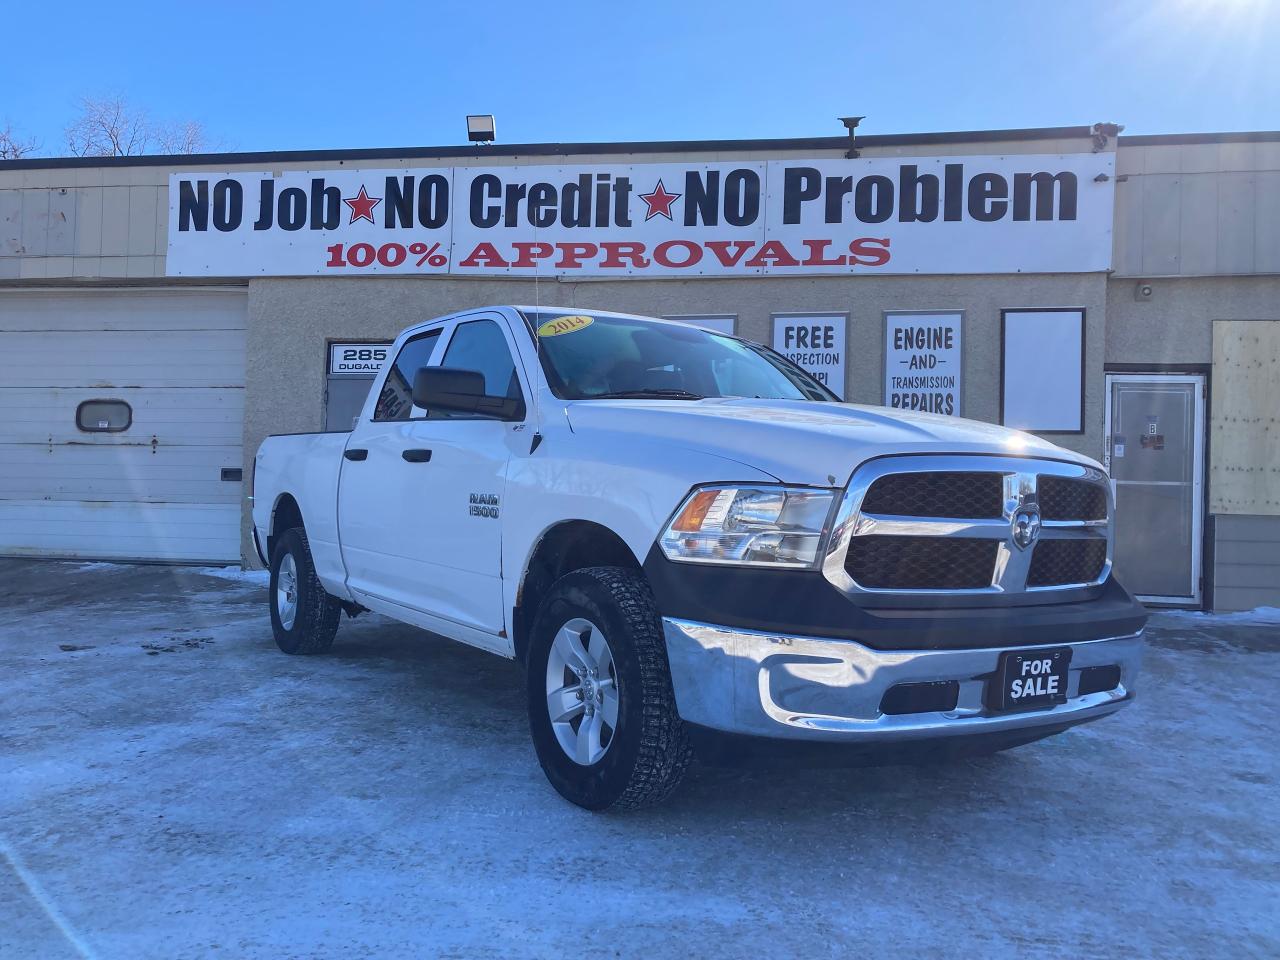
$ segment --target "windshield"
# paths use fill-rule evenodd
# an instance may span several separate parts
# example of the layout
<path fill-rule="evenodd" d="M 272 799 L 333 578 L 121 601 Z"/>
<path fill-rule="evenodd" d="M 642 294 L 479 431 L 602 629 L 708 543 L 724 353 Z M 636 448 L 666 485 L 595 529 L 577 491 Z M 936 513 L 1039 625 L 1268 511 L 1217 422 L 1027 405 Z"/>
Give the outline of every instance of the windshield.
<path fill-rule="evenodd" d="M 828 401 L 838 399 L 808 373 L 767 348 L 733 337 L 681 324 L 636 317 L 611 316 L 558 310 L 526 313 L 538 339 L 542 363 L 553 392 L 562 399 L 642 398 L 653 397 L 693 400 L 714 397 L 739 397 Z"/>

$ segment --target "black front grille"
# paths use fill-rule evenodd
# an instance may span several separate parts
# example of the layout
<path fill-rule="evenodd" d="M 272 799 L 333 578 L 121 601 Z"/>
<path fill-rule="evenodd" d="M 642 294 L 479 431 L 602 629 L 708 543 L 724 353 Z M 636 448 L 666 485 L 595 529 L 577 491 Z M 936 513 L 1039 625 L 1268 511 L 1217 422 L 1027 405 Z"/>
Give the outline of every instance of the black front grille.
<path fill-rule="evenodd" d="M 1003 514 L 1003 474 L 983 472 L 938 471 L 890 474 L 873 481 L 863 500 L 860 512 L 884 515 L 970 519 L 1000 518 Z"/>
<path fill-rule="evenodd" d="M 1038 477 L 1038 500 L 1042 518 L 1048 520 L 1078 521 L 1083 520 L 1105 520 L 1107 516 L 1107 500 L 1105 486 L 1091 481 L 1046 475 Z"/>
<path fill-rule="evenodd" d="M 1027 582 L 1028 587 L 1041 587 L 1094 582 L 1100 575 L 1106 560 L 1107 543 L 1101 539 L 1066 539 L 1062 540 L 1042 540 L 1035 546 Z"/>
<path fill-rule="evenodd" d="M 863 588 L 896 589 L 975 589 L 991 586 L 999 543 L 994 540 L 924 536 L 867 535 L 852 537 L 844 563 L 846 571 Z"/>

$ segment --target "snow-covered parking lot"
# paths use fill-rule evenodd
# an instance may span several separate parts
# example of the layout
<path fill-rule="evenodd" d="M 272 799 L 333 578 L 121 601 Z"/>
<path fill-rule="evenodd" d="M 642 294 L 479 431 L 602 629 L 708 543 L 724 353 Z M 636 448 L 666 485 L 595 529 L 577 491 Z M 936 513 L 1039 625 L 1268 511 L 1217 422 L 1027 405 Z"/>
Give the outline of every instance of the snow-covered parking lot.
<path fill-rule="evenodd" d="M 1117 716 L 1000 756 L 931 767 L 768 770 L 698 768 L 668 805 L 636 814 L 592 815 L 564 803 L 545 782 L 528 740 L 517 666 L 370 615 L 344 622 L 331 656 L 287 658 L 271 642 L 262 575 L 146 566 L 0 561 L 6 596 L 0 628 L 0 957 L 790 957 L 1274 957 L 1280 955 L 1280 621 L 1165 613 L 1154 618 L 1139 702 Z"/>

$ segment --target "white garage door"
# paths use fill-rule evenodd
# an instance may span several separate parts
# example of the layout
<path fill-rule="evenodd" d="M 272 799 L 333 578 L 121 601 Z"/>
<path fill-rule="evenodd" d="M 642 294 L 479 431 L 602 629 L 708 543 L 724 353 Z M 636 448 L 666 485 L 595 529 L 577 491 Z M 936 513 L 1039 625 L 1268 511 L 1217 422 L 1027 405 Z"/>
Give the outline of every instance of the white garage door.
<path fill-rule="evenodd" d="M 243 291 L 86 291 L 81 293 L 0 291 L 0 555 L 193 561 L 239 560 L 243 404 L 245 373 L 246 296 Z"/>

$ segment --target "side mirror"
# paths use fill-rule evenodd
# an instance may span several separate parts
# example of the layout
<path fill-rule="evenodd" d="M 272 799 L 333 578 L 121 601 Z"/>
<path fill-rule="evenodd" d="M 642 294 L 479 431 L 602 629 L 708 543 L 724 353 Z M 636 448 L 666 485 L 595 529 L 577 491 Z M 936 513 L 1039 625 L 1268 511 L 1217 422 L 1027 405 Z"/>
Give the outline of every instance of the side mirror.
<path fill-rule="evenodd" d="M 412 399 L 415 406 L 432 411 L 466 414 L 505 420 L 522 419 L 525 412 L 522 400 L 487 395 L 484 375 L 477 371 L 443 367 L 422 367 L 415 373 L 412 389 Z"/>

